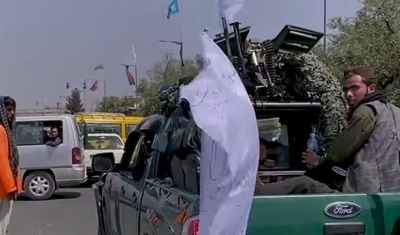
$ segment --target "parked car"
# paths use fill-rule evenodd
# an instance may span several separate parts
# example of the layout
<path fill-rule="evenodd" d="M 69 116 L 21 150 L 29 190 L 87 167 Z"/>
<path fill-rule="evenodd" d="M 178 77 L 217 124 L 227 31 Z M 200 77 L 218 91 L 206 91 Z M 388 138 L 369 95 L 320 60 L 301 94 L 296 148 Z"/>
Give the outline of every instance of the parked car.
<path fill-rule="evenodd" d="M 17 117 L 16 122 L 16 138 L 20 159 L 21 174 L 23 178 L 23 188 L 26 194 L 30 199 L 37 200 L 45 200 L 52 196 L 55 191 L 58 187 L 79 185 L 87 180 L 86 169 L 84 159 L 82 152 L 83 148 L 82 137 L 78 126 L 75 117 L 71 115 L 56 115 L 52 116 L 33 116 Z M 60 131 L 60 136 L 63 142 L 56 146 L 48 146 L 46 143 L 50 137 L 49 134 L 51 127 L 58 127 Z"/>
<path fill-rule="evenodd" d="M 92 162 L 92 156 L 99 153 L 110 152 L 114 154 L 116 164 L 120 162 L 123 154 L 124 144 L 121 138 L 118 134 L 106 133 L 88 133 L 87 139 L 85 148 L 84 153 L 85 162 L 87 170 L 88 177 L 96 176 L 95 175 L 91 168 Z"/>

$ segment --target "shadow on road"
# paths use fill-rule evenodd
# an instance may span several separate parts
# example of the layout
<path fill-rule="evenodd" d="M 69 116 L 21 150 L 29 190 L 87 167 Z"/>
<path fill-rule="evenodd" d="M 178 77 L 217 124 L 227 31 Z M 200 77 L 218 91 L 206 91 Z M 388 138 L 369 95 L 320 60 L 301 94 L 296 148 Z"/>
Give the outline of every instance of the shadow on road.
<path fill-rule="evenodd" d="M 82 184 L 75 186 L 71 187 L 67 187 L 70 188 L 91 188 L 91 186 L 99 180 L 96 179 L 91 179 Z"/>
<path fill-rule="evenodd" d="M 48 199 L 48 200 L 52 200 L 69 199 L 73 199 L 78 198 L 82 195 L 81 194 L 80 192 L 66 192 L 62 191 L 64 192 L 55 192 L 53 196 Z M 17 201 L 33 201 L 27 197 L 24 193 L 21 193 L 18 197 Z"/>

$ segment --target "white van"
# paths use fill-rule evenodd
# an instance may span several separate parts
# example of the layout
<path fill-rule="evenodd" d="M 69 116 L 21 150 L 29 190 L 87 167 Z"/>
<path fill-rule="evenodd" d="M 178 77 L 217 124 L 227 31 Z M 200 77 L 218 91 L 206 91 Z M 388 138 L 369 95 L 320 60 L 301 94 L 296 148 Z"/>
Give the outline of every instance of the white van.
<path fill-rule="evenodd" d="M 36 200 L 44 200 L 50 197 L 58 187 L 79 185 L 87 180 L 86 168 L 83 153 L 83 146 L 81 134 L 74 115 L 55 115 L 53 116 L 35 116 L 17 117 L 15 134 L 20 158 L 21 177 L 23 178 L 23 185 L 26 195 L 30 198 Z M 50 138 L 49 132 L 52 126 L 59 127 L 61 131 L 62 143 L 54 147 L 45 145 L 46 141 Z"/>

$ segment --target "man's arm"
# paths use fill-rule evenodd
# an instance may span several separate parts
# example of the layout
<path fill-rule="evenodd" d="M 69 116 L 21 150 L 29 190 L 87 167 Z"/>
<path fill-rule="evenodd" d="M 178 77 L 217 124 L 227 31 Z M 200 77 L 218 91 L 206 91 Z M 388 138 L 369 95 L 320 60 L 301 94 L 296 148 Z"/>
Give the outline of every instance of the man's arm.
<path fill-rule="evenodd" d="M 17 190 L 13 174 L 10 167 L 9 153 L 8 144 L 8 137 L 4 127 L 0 126 L 0 187 L 2 187 L 8 194 L 13 192 Z"/>
<path fill-rule="evenodd" d="M 338 163 L 351 157 L 361 148 L 372 132 L 375 126 L 376 118 L 373 108 L 365 105 L 363 105 L 355 110 L 352 116 L 348 126 L 342 133 L 335 138 L 329 152 L 328 156 L 333 162 Z"/>
<path fill-rule="evenodd" d="M 62 141 L 60 137 L 57 137 L 53 140 L 48 140 L 46 143 L 46 145 L 54 147 L 59 145 L 63 142 Z"/>

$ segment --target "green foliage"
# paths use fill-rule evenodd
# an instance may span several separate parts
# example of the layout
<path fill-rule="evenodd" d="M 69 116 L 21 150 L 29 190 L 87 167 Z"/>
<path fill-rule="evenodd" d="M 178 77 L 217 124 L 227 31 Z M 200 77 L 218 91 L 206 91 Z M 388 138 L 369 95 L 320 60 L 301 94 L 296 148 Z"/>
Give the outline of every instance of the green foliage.
<path fill-rule="evenodd" d="M 343 77 L 343 71 L 352 67 L 361 66 L 370 66 L 376 70 L 379 78 L 379 88 L 384 89 L 392 99 L 398 99 L 394 88 L 398 85 L 400 71 L 400 1 L 396 0 L 362 0 L 363 5 L 354 18 L 344 17 L 333 18 L 330 22 L 328 26 L 337 33 L 329 36 L 330 43 L 326 56 L 326 61 L 328 65 L 337 77 Z"/>
<path fill-rule="evenodd" d="M 76 88 L 71 91 L 71 95 L 70 96 L 66 98 L 67 103 L 66 104 L 66 109 L 72 113 L 75 114 L 73 113 L 83 112 L 84 110 L 83 104 L 81 99 L 80 96 L 80 91 Z"/>
<path fill-rule="evenodd" d="M 101 101 L 96 109 L 96 111 L 101 112 L 121 112 L 125 111 L 125 108 L 132 108 L 137 106 L 137 99 L 133 96 L 125 96 L 121 97 L 113 96 L 107 96 L 104 102 L 104 99 Z M 104 103 L 105 105 L 105 110 L 104 107 Z"/>
<path fill-rule="evenodd" d="M 195 76 L 198 71 L 198 66 L 197 62 L 189 60 L 185 60 L 185 66 L 181 67 L 180 60 L 175 59 L 170 55 L 166 55 L 161 62 L 157 63 L 149 70 L 147 75 L 147 79 L 141 79 L 138 85 L 138 95 L 140 99 L 140 111 L 142 115 L 148 115 L 153 113 L 160 109 L 160 103 L 158 97 L 159 91 L 162 86 L 166 84 L 173 84 L 181 77 L 185 75 L 191 75 Z"/>

